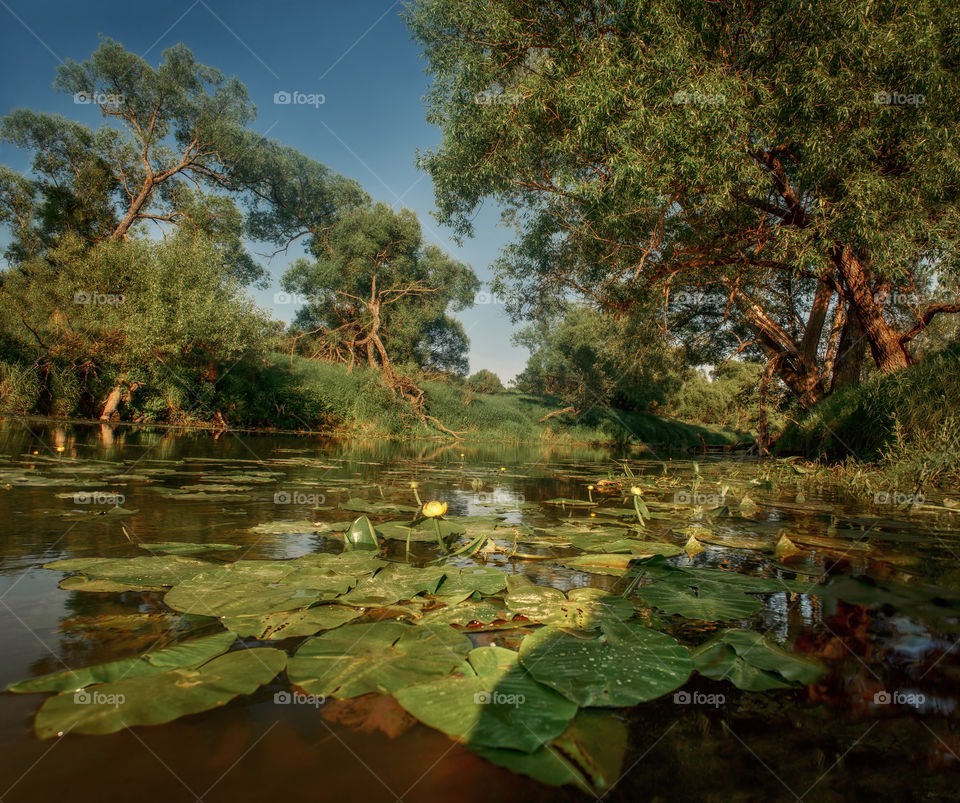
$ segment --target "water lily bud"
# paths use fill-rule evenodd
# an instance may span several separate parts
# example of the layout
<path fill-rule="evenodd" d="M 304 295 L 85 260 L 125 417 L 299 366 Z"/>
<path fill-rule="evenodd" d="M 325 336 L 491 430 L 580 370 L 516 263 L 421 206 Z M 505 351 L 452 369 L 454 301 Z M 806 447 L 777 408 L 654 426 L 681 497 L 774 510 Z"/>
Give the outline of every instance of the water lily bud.
<path fill-rule="evenodd" d="M 428 518 L 435 518 L 444 515 L 447 511 L 447 502 L 433 501 L 429 501 L 423 505 L 422 512 L 423 515 Z"/>

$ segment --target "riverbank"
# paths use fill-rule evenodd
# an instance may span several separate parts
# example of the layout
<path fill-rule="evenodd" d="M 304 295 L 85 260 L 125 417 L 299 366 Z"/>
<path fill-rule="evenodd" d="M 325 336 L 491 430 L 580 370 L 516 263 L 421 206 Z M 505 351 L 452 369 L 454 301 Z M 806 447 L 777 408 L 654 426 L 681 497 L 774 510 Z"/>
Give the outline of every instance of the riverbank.
<path fill-rule="evenodd" d="M 775 446 L 779 455 L 797 455 L 837 463 L 854 461 L 875 466 L 903 486 L 921 486 L 928 483 L 941 484 L 960 480 L 960 344 L 956 344 L 900 372 L 874 376 L 858 386 L 832 394 L 803 418 L 788 425 Z"/>
<path fill-rule="evenodd" d="M 410 406 L 390 393 L 381 381 L 380 373 L 360 366 L 349 371 L 344 365 L 273 354 L 257 365 L 243 364 L 220 377 L 203 396 L 204 402 L 183 409 L 157 405 L 148 393 L 141 392 L 120 409 L 119 424 L 298 434 L 307 433 L 343 437 L 452 440 L 452 435 L 416 417 Z M 729 446 L 751 439 L 748 434 L 716 427 L 673 420 L 651 414 L 598 407 L 573 414 L 559 398 L 513 392 L 477 393 L 456 382 L 431 380 L 420 382 L 425 394 L 425 412 L 464 442 L 549 443 L 576 445 L 600 445 L 664 447 L 677 450 L 701 446 Z M 55 421 L 90 422 L 82 416 L 53 417 Z M 152 411 L 163 410 L 162 417 Z"/>

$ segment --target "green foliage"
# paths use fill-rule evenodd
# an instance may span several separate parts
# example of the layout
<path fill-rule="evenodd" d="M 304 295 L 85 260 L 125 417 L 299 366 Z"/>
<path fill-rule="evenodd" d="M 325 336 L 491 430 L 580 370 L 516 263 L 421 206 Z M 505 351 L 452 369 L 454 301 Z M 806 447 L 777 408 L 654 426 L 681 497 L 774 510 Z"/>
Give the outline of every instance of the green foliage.
<path fill-rule="evenodd" d="M 34 258 L 3 273 L 0 288 L 0 335 L 5 353 L 15 357 L 22 372 L 34 379 L 7 380 L 3 397 L 4 408 L 59 414 L 97 414 L 113 388 L 127 389 L 133 401 L 139 388 L 145 388 L 139 400 L 165 398 L 169 407 L 202 410 L 215 401 L 215 385 L 219 373 L 259 350 L 267 343 L 269 323 L 244 295 L 226 256 L 211 239 L 182 232 L 162 243 L 139 240 L 100 243 L 89 248 L 69 236 L 42 258 Z M 41 391 L 27 408 L 25 389 L 40 384 Z"/>
<path fill-rule="evenodd" d="M 558 395 L 579 410 L 608 406 L 628 410 L 647 410 L 662 402 L 678 382 L 672 363 L 677 358 L 666 345 L 661 333 L 644 323 L 636 316 L 615 317 L 583 305 L 563 305 L 553 314 L 517 334 L 515 341 L 531 350 L 531 356 L 525 369 L 514 381 L 518 389 L 527 392 Z"/>
<path fill-rule="evenodd" d="M 482 394 L 489 394 L 503 392 L 505 389 L 499 377 L 493 372 L 488 369 L 483 369 L 473 374 L 466 379 L 465 386 L 468 390 Z"/>
<path fill-rule="evenodd" d="M 388 370 L 392 361 L 465 374 L 467 341 L 461 325 L 447 316 L 447 308 L 462 309 L 471 304 L 479 284 L 471 268 L 447 256 L 437 247 L 423 242 L 421 227 L 415 213 L 407 209 L 395 212 L 384 203 L 362 205 L 345 212 L 331 228 L 312 240 L 310 247 L 316 259 L 298 259 L 283 276 L 282 287 L 305 298 L 306 305 L 297 312 L 297 328 L 318 335 L 327 344 L 329 356 L 352 362 L 359 360 Z"/>
<path fill-rule="evenodd" d="M 758 5 L 660 1 L 645 4 L 597 2 L 575 10 L 563 0 L 519 0 L 506 6 L 456 0 L 418 0 L 405 13 L 433 74 L 426 119 L 443 130 L 442 145 L 420 155 L 420 163 L 433 179 L 440 219 L 466 236 L 483 201 L 499 203 L 518 236 L 497 261 L 498 289 L 510 293 L 514 314 L 533 317 L 545 303 L 578 292 L 619 312 L 636 305 L 692 340 L 715 362 L 746 346 L 748 357 L 772 359 L 780 376 L 807 403 L 825 393 L 843 361 L 833 361 L 831 322 L 870 322 L 854 341 L 868 344 L 877 367 L 892 371 L 908 364 L 908 347 L 926 313 L 955 313 L 960 262 L 960 158 L 953 141 L 960 111 L 956 4 L 941 0 L 915 5 L 838 0 L 812 5 L 783 0 Z M 902 300 L 915 291 L 919 304 Z"/>
<path fill-rule="evenodd" d="M 669 398 L 661 411 L 685 421 L 713 424 L 736 430 L 756 430 L 759 419 L 759 387 L 763 366 L 759 363 L 728 360 L 713 371 L 710 379 L 700 370 L 690 370 L 683 383 Z M 772 396 L 767 402 L 767 415 L 771 429 L 778 430 L 785 420 L 777 404 L 782 402 L 778 387 L 774 386 Z"/>
<path fill-rule="evenodd" d="M 859 386 L 832 395 L 799 421 L 788 426 L 777 445 L 778 452 L 785 454 L 798 452 L 834 460 L 853 458 L 880 462 L 903 480 L 904 486 L 956 477 L 960 454 L 960 346 L 956 343 L 940 352 L 926 357 L 910 368 L 892 375 L 875 376 Z"/>

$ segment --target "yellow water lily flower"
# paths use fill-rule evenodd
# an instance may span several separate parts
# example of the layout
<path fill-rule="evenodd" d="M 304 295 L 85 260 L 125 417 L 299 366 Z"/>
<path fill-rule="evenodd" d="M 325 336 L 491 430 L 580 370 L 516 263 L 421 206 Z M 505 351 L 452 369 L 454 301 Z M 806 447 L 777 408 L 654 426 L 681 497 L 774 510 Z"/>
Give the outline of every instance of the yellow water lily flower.
<path fill-rule="evenodd" d="M 423 505 L 422 512 L 423 515 L 428 518 L 435 518 L 444 515 L 447 511 L 447 503 L 438 501 L 429 501 Z"/>
<path fill-rule="evenodd" d="M 630 490 L 631 494 L 635 496 L 642 495 L 643 491 L 641 487 L 637 486 L 632 486 Z"/>

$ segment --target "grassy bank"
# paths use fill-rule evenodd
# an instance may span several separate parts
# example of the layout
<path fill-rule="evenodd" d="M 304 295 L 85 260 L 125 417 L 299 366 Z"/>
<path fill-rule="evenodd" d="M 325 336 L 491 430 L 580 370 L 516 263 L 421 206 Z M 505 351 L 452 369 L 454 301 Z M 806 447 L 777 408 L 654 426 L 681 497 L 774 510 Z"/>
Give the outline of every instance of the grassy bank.
<path fill-rule="evenodd" d="M 566 405 L 558 398 L 510 392 L 479 394 L 464 386 L 442 381 L 422 382 L 426 397 L 426 412 L 466 440 L 491 440 L 521 442 L 548 440 L 576 443 L 664 444 L 680 448 L 703 444 L 731 444 L 743 439 L 742 433 L 673 421 L 642 413 L 595 409 L 578 416 L 565 413 L 540 420 Z M 356 367 L 350 372 L 342 365 L 275 355 L 263 372 L 255 394 L 250 395 L 248 380 L 240 375 L 224 388 L 225 394 L 238 400 L 233 406 L 235 415 L 260 425 L 290 428 L 328 429 L 339 433 L 393 437 L 429 437 L 443 434 L 437 429 L 423 424 L 406 405 L 384 388 L 378 372 Z"/>
<path fill-rule="evenodd" d="M 778 454 L 801 454 L 807 457 L 838 461 L 852 458 L 878 464 L 907 483 L 935 482 L 960 476 L 960 344 L 956 344 L 900 372 L 874 377 L 860 385 L 831 395 L 803 418 L 787 427 L 777 445 Z"/>
<path fill-rule="evenodd" d="M 264 360 L 243 360 L 187 398 L 176 397 L 177 387 L 144 387 L 119 409 L 121 420 L 151 424 L 202 424 L 223 419 L 230 427 L 322 432 L 334 435 L 399 438 L 450 437 L 416 417 L 409 405 L 387 391 L 378 372 L 361 366 L 348 371 L 345 365 L 272 354 Z M 467 441 L 537 442 L 546 440 L 561 443 L 638 445 L 642 443 L 677 448 L 707 444 L 730 444 L 746 439 L 745 435 L 717 427 L 689 424 L 642 413 L 593 409 L 576 416 L 566 413 L 543 418 L 567 405 L 558 398 L 513 392 L 479 393 L 461 383 L 442 381 L 421 382 L 426 396 L 426 412 Z M 31 409 L 9 409 L 5 411 L 30 415 Z M 62 415 L 76 417 L 80 411 L 71 410 Z"/>

